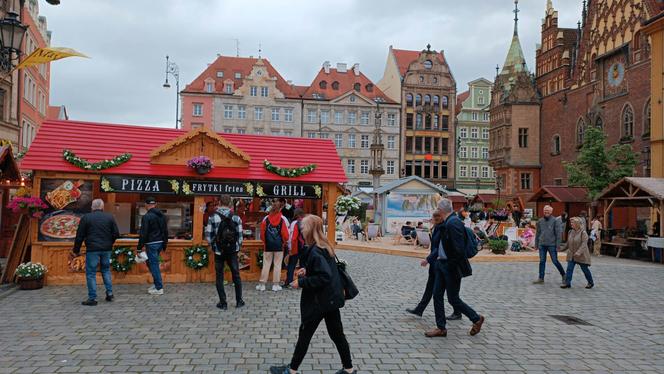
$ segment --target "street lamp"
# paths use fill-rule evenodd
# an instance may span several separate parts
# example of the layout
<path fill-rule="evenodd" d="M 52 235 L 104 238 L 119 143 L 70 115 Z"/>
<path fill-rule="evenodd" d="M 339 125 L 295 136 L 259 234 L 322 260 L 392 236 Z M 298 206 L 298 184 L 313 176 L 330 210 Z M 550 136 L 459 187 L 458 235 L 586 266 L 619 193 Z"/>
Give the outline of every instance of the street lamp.
<path fill-rule="evenodd" d="M 13 68 L 13 61 L 18 59 L 21 52 L 21 47 L 22 41 L 28 26 L 22 24 L 18 19 L 18 13 L 9 11 L 4 19 L 0 20 L 0 69 L 6 72 L 10 72 Z M 15 53 L 17 57 L 13 57 Z"/>
<path fill-rule="evenodd" d="M 163 87 L 167 89 L 171 87 L 168 80 L 169 74 L 175 78 L 176 84 L 176 115 L 175 128 L 178 129 L 178 123 L 180 122 L 179 115 L 179 101 L 180 103 L 179 97 L 180 93 L 179 86 L 179 68 L 177 64 L 173 62 L 169 62 L 169 57 L 167 54 L 166 59 L 165 84 L 164 82 Z"/>

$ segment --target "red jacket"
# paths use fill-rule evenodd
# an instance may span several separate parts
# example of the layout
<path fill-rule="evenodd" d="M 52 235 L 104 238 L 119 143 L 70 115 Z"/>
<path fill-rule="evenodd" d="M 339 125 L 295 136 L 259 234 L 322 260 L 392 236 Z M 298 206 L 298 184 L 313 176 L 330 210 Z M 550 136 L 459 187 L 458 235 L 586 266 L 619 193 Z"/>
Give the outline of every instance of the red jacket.
<path fill-rule="evenodd" d="M 289 246 L 289 254 L 292 255 L 297 255 L 298 253 L 299 245 L 298 240 L 300 235 L 299 226 L 299 222 L 300 221 L 296 220 L 290 225 L 292 225 L 292 229 Z"/>
<path fill-rule="evenodd" d="M 289 240 L 289 234 L 288 230 L 289 224 L 287 219 L 279 212 L 271 213 L 262 220 L 261 225 L 261 238 L 263 242 L 265 251 L 265 241 L 267 221 L 269 219 L 271 225 L 275 227 L 279 225 L 279 222 L 282 221 L 281 234 L 282 241 L 286 246 Z"/>

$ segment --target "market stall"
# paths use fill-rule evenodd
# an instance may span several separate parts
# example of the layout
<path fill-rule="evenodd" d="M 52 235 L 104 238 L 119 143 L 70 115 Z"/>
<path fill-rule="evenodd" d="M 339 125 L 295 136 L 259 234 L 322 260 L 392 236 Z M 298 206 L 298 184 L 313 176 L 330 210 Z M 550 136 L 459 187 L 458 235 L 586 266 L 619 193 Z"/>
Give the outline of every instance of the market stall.
<path fill-rule="evenodd" d="M 258 228 L 263 215 L 266 201 L 275 198 L 284 198 L 312 213 L 322 215 L 324 202 L 327 207 L 328 233 L 333 240 L 335 220 L 334 204 L 338 195 L 338 184 L 347 181 L 333 142 L 326 140 L 228 134 L 219 135 L 207 129 L 195 129 L 188 132 L 170 129 L 67 121 L 47 121 L 42 126 L 21 166 L 34 171 L 33 194 L 42 198 L 48 206 L 41 218 L 32 225 L 32 259 L 49 267 L 47 278 L 48 284 L 72 284 L 84 282 L 84 265 L 78 260 L 70 263 L 68 256 L 80 217 L 89 211 L 92 199 L 101 198 L 106 202 L 105 209 L 114 215 L 121 233 L 114 252 L 115 281 L 119 283 L 141 283 L 150 281 L 149 271 L 144 264 L 132 264 L 126 260 L 135 251 L 141 218 L 145 214 L 144 199 L 148 196 L 156 197 L 158 207 L 166 215 L 170 238 L 167 250 L 162 254 L 162 272 L 166 282 L 214 281 L 213 263 L 196 270 L 184 258 L 208 246 L 203 237 L 206 204 L 225 194 L 233 196 L 235 212 L 243 218 L 244 242 L 240 257 L 243 279 L 258 279 L 262 245 Z M 194 255 L 194 267 L 205 262 L 200 255 Z"/>
<path fill-rule="evenodd" d="M 527 201 L 537 203 L 536 208 L 535 215 L 539 217 L 543 216 L 543 210 L 544 206 L 549 205 L 553 208 L 553 215 L 558 216 L 565 212 L 571 217 L 577 216 L 582 212 L 588 213 L 590 206 L 590 200 L 587 188 L 581 187 L 555 186 L 543 186 Z"/>

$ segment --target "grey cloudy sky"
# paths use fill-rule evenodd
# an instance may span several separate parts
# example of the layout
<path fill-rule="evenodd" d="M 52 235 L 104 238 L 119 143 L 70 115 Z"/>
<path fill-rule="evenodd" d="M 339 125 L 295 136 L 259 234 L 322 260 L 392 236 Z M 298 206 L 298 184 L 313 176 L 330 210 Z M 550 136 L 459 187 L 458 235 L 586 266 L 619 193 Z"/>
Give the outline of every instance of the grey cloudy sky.
<path fill-rule="evenodd" d="M 258 55 L 258 46 L 262 44 L 262 52 L 286 79 L 301 85 L 310 83 L 324 61 L 359 63 L 362 71 L 376 82 L 382 77 L 389 47 L 419 50 L 431 43 L 433 49 L 445 51 L 460 93 L 466 89 L 466 83 L 479 77 L 494 78 L 496 64 L 502 65 L 513 31 L 513 0 L 337 0 L 333 1 L 305 0 L 63 0 L 60 6 L 52 6 L 40 0 L 40 12 L 48 18 L 49 29 L 53 31 L 52 46 L 70 47 L 89 55 L 91 59 L 72 58 L 58 61 L 51 65 L 51 105 L 66 105 L 71 119 L 101 122 L 164 126 L 174 126 L 175 91 L 162 88 L 167 53 L 179 65 L 181 88 L 195 78 L 219 54 L 236 55 L 234 38 L 240 40 L 240 56 Z M 547 0 L 520 0 L 520 36 L 529 67 L 533 69 L 535 49 Z M 581 12 L 581 0 L 554 0 L 554 7 L 559 10 L 561 27 L 575 27 Z"/>

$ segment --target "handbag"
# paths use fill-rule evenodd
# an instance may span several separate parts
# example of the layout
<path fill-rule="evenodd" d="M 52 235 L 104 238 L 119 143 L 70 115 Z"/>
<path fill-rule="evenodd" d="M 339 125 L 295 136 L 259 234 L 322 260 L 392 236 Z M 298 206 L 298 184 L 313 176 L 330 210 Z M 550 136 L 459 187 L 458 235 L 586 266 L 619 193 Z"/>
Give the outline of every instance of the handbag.
<path fill-rule="evenodd" d="M 352 279 L 346 270 L 346 264 L 339 261 L 338 257 L 335 256 L 335 260 L 337 267 L 341 283 L 344 293 L 344 297 L 346 300 L 350 300 L 356 297 L 359 293 L 359 291 L 354 283 Z"/>

